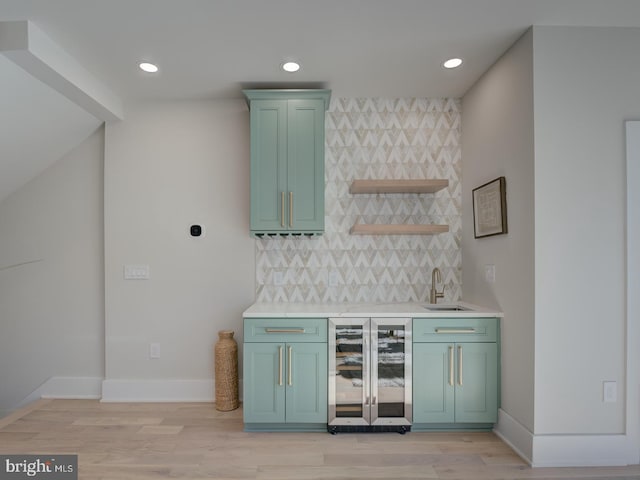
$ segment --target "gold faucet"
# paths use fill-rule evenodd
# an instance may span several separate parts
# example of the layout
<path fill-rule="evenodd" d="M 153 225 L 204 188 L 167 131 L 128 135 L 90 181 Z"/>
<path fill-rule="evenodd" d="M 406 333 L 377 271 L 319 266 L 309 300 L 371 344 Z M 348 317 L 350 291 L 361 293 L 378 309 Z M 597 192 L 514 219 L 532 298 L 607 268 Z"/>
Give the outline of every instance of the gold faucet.
<path fill-rule="evenodd" d="M 444 284 L 441 292 L 437 292 L 437 282 L 442 282 L 440 269 L 436 267 L 432 272 L 432 283 L 430 293 L 430 304 L 436 304 L 438 298 L 444 298 Z"/>

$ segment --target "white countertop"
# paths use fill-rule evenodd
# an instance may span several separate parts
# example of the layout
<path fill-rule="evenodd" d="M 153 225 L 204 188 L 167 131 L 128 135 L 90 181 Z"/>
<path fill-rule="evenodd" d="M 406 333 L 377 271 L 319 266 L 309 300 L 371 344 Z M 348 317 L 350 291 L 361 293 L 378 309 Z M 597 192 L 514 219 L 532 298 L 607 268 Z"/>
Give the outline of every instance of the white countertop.
<path fill-rule="evenodd" d="M 440 318 L 444 317 L 461 318 L 503 317 L 503 313 L 496 310 L 486 308 L 464 302 L 457 302 L 453 304 L 467 309 L 460 311 L 433 311 L 425 307 L 445 307 L 451 304 L 443 304 L 431 305 L 427 303 L 410 302 L 408 303 L 340 303 L 330 304 L 308 303 L 255 303 L 243 313 L 243 318 L 307 318 L 330 317 L 385 317 Z"/>

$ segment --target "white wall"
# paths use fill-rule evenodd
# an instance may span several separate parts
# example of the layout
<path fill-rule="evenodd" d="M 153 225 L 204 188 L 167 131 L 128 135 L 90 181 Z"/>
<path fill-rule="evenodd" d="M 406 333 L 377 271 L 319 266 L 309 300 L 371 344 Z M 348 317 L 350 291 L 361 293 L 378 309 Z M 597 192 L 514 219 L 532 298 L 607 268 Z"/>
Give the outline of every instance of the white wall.
<path fill-rule="evenodd" d="M 0 416 L 17 407 L 34 392 L 38 395 L 100 395 L 99 382 L 104 372 L 104 349 L 103 340 L 104 318 L 103 288 L 103 200 L 102 189 L 104 130 L 100 128 L 75 149 L 0 203 Z M 11 268 L 2 268 L 25 262 L 33 262 Z"/>
<path fill-rule="evenodd" d="M 467 92 L 463 99 L 462 147 L 463 151 L 463 235 L 462 239 L 463 277 L 463 298 L 469 301 L 498 308 L 506 314 L 502 326 L 502 410 L 532 432 L 534 425 L 534 288 L 534 210 L 533 59 L 533 36 L 530 30 Z M 508 234 L 474 239 L 472 189 L 500 176 L 506 176 Z M 496 281 L 492 284 L 484 280 L 484 265 L 496 265 Z"/>
<path fill-rule="evenodd" d="M 480 171 L 489 168 L 488 177 L 506 175 L 510 233 L 487 242 L 471 239 L 470 204 L 464 209 L 463 264 L 463 297 L 476 301 L 493 296 L 506 313 L 503 338 L 503 404 L 498 431 L 536 466 L 625 464 L 638 462 L 638 368 L 626 354 L 640 350 L 640 339 L 626 336 L 637 331 L 639 318 L 626 315 L 625 194 L 626 179 L 624 121 L 640 117 L 640 98 L 636 93 L 640 78 L 640 29 L 573 27 L 534 27 L 492 68 L 465 97 L 463 104 L 463 159 L 464 199 L 469 199 L 471 182 L 483 180 Z M 497 267 L 497 282 L 491 289 L 479 279 L 482 265 L 495 262 Z M 604 380 L 617 382 L 618 401 L 603 403 Z M 527 333 L 522 324 L 523 316 L 512 308 L 523 307 L 523 313 L 534 320 Z M 529 223 L 528 237 L 533 232 L 533 251 L 531 238 L 514 240 L 526 226 L 515 222 Z M 500 263 L 511 262 L 504 277 Z M 533 127 L 522 109 L 533 114 Z M 518 388 L 528 389 L 523 398 L 518 397 Z M 491 126 L 483 133 L 481 119 Z M 531 285 L 532 259 L 535 285 Z M 514 61 L 523 63 L 511 71 Z M 529 136 L 535 135 L 532 149 Z M 523 201 L 532 201 L 528 209 Z"/>
<path fill-rule="evenodd" d="M 626 413 L 626 419 L 627 425 L 640 425 L 640 412 L 639 387 L 640 383 L 640 239 L 640 121 L 627 121 L 626 126 L 626 154 L 627 158 L 626 167 L 627 186 L 626 191 L 627 240 L 626 244 L 627 258 L 627 313 L 628 317 L 627 326 L 627 383 L 632 387 L 627 389 L 626 403 L 629 407 Z M 629 456 L 635 464 L 640 463 L 640 428 L 633 429 L 628 427 L 627 435 L 632 438 L 629 444 Z"/>
<path fill-rule="evenodd" d="M 103 399 L 108 400 L 204 400 L 212 398 L 213 362 L 212 346 L 220 329 L 234 329 L 238 342 L 242 341 L 242 311 L 255 300 L 254 240 L 249 236 L 249 122 L 248 109 L 242 100 L 229 101 L 169 102 L 128 106 L 126 121 L 107 125 L 105 145 L 105 235 L 106 378 L 103 386 Z M 123 266 L 127 264 L 144 264 L 150 267 L 150 280 L 123 280 Z M 206 235 L 198 240 L 189 236 L 189 226 L 194 223 L 205 225 Z M 149 359 L 149 346 L 152 342 L 161 344 L 161 359 Z"/>
<path fill-rule="evenodd" d="M 624 433 L 625 357 L 625 163 L 624 120 L 640 117 L 640 49 L 640 29 L 535 27 L 534 32 L 534 80 L 536 151 L 536 409 L 535 434 Z M 602 403 L 602 383 L 605 379 L 617 381 L 619 399 L 618 403 Z"/>

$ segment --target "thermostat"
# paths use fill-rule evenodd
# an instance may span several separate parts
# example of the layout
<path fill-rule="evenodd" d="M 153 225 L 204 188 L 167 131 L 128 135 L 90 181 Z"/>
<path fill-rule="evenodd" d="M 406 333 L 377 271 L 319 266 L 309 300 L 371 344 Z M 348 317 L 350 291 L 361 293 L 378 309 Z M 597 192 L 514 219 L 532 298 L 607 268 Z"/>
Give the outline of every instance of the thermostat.
<path fill-rule="evenodd" d="M 193 237 L 200 237 L 204 235 L 204 227 L 200 225 L 196 224 L 190 226 L 190 235 Z"/>

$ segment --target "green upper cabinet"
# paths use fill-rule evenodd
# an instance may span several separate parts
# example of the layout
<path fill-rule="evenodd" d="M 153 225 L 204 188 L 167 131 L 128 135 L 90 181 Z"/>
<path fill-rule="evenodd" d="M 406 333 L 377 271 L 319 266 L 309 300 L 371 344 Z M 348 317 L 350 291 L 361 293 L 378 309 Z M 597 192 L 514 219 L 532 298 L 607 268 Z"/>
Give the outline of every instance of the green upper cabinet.
<path fill-rule="evenodd" d="M 250 109 L 251 155 L 251 231 L 252 235 L 273 234 L 319 234 L 324 232 L 324 145 L 325 131 L 324 120 L 330 97 L 330 90 L 244 90 Z"/>

